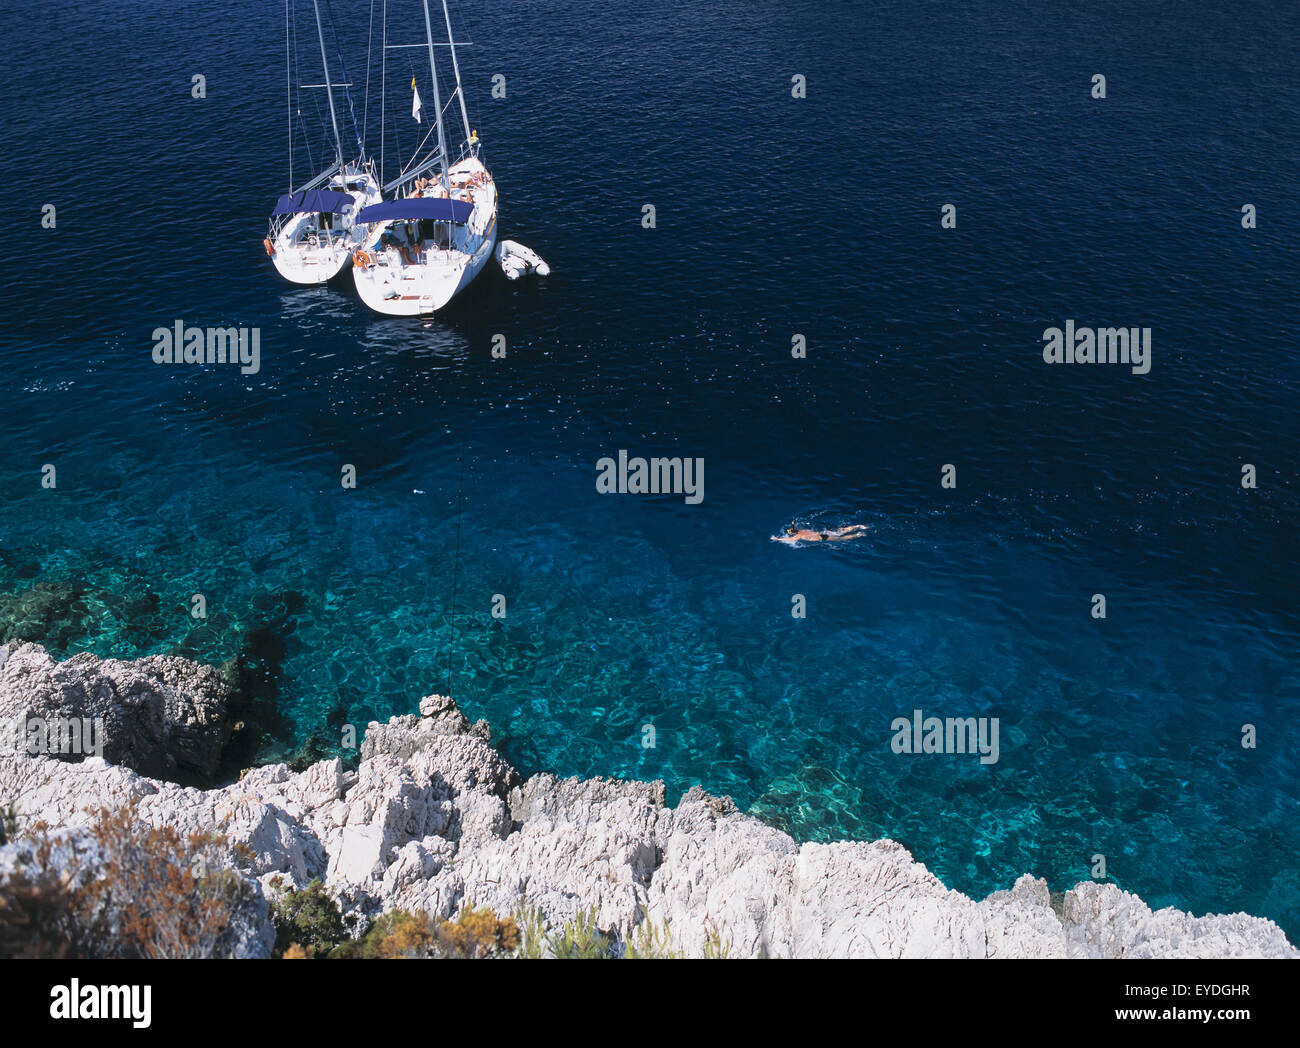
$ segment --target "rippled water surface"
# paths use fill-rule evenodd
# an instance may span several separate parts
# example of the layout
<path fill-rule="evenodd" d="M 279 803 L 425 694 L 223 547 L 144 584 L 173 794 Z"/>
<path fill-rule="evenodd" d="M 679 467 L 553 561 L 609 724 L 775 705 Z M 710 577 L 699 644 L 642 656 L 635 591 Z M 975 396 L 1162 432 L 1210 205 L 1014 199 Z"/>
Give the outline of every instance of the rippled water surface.
<path fill-rule="evenodd" d="M 459 2 L 470 110 L 502 193 L 501 230 L 547 257 L 553 276 L 512 286 L 493 270 L 432 323 L 369 315 L 344 277 L 323 291 L 280 282 L 260 247 L 267 210 L 285 184 L 284 9 L 274 4 L 149 3 L 7 6 L 2 136 L 11 165 L 11 253 L 3 305 L 0 627 L 59 651 L 240 658 L 265 705 L 255 757 L 281 760 L 308 739 L 336 739 L 338 725 L 413 711 L 419 696 L 448 687 L 525 770 L 665 778 L 673 796 L 698 781 L 804 838 L 895 836 L 955 888 L 981 895 L 1029 870 L 1067 888 L 1105 854 L 1109 877 L 1156 905 L 1265 914 L 1300 936 L 1300 761 L 1296 752 L 1297 524 L 1296 180 L 1300 105 L 1293 51 L 1300 15 L 1288 5 L 1093 5 L 1066 13 L 1031 4 L 806 3 L 609 5 Z M 705 458 L 706 500 L 598 496 L 594 463 L 618 450 Z M 1042 364 L 1041 333 L 1065 322 L 1153 328 L 1152 371 Z M 260 327 L 262 371 L 153 365 L 151 331 L 176 323 Z M 912 713 L 999 718 L 1001 760 L 892 754 L 890 721 Z M 377 139 L 377 102 L 364 106 L 369 5 L 334 3 L 357 109 Z M 867 542 L 790 550 L 767 538 L 791 519 L 871 525 Z M 404 76 L 389 77 L 397 129 L 387 161 L 415 147 Z M 389 29 L 399 43 L 419 39 L 410 17 Z M 952 202 L 959 228 L 940 230 L 939 207 Z M 57 205 L 57 230 L 39 228 L 43 203 Z M 187 614 L 193 593 L 208 599 L 206 622 Z M 1088 97 L 1095 72 L 1108 76 L 1106 100 Z M 1257 206 L 1258 229 L 1241 229 L 1241 204 Z M 1242 490 L 1241 464 L 1257 466 L 1258 489 Z M 790 359 L 793 334 L 806 335 L 808 360 Z M 40 488 L 42 464 L 57 466 L 58 488 Z M 357 466 L 357 490 L 340 487 L 342 464 Z M 957 466 L 957 489 L 940 488 L 942 464 Z M 490 98 L 492 74 L 506 75 L 507 99 Z M 193 74 L 207 76 L 207 99 L 189 97 Z M 808 77 L 808 98 L 791 99 L 793 74 Z M 1109 600 L 1104 622 L 1088 614 L 1095 593 Z M 657 229 L 641 228 L 642 204 L 657 206 Z M 507 359 L 489 357 L 495 333 L 506 335 Z"/>

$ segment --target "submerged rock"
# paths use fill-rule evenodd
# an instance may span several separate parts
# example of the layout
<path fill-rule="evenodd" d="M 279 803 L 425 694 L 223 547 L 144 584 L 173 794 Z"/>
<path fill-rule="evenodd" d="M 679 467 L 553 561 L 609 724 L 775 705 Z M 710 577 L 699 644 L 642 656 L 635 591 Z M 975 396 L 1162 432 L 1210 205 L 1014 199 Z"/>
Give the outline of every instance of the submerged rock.
<path fill-rule="evenodd" d="M 1198 917 L 1170 909 L 1153 912 L 1139 899 L 1111 884 L 1080 883 L 1056 906 L 1045 881 L 1027 877 L 979 902 L 948 888 L 895 841 L 802 843 L 696 787 L 669 809 L 663 783 L 534 776 L 526 780 L 489 744 L 483 722 L 471 728 L 451 698 L 430 695 L 419 704 L 420 714 L 369 724 L 355 773 L 335 758 L 294 773 L 284 763 L 256 768 L 236 783 L 208 791 L 181 787 L 93 757 L 77 765 L 42 757 L 0 761 L 0 802 L 13 801 L 21 824 L 38 816 L 57 826 L 82 827 L 92 806 L 119 807 L 132 799 L 141 818 L 187 831 L 221 831 L 232 845 L 246 845 L 252 872 L 269 894 L 321 878 L 351 923 L 399 907 L 446 918 L 469 903 L 505 914 L 534 907 L 552 928 L 592 910 L 598 927 L 622 943 L 644 922 L 668 928 L 676 948 L 694 956 L 721 948 L 734 957 L 1300 957 L 1274 922 L 1242 914 Z M 0 694 L 12 695 L 29 679 L 48 703 L 64 693 L 51 685 L 57 671 L 29 650 L 10 668 L 15 652 L 6 649 Z M 142 660 L 99 671 L 117 686 L 127 665 L 145 677 L 166 671 L 173 686 L 205 678 Z M 153 733 L 151 746 L 177 741 L 189 752 L 190 735 Z M 70 701 L 92 702 L 73 687 Z"/>
<path fill-rule="evenodd" d="M 788 833 L 797 840 L 827 842 L 847 836 L 866 839 L 879 835 L 880 829 L 872 817 L 874 813 L 865 791 L 833 771 L 814 761 L 806 761 L 792 774 L 777 778 L 754 801 L 747 810 L 755 817 Z"/>

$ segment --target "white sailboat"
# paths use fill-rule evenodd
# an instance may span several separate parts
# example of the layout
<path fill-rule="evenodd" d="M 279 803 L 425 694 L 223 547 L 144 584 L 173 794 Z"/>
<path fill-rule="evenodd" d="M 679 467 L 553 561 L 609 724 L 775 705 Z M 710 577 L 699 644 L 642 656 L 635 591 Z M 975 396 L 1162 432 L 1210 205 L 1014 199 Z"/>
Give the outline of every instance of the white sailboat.
<path fill-rule="evenodd" d="M 346 161 L 340 135 L 334 97 L 334 87 L 348 87 L 346 77 L 342 83 L 332 82 L 318 0 L 312 0 L 324 74 L 323 85 L 299 85 L 300 89 L 323 87 L 327 96 L 335 153 L 332 165 L 296 190 L 292 188 L 293 131 L 292 94 L 290 89 L 290 191 L 279 198 L 272 212 L 264 246 L 280 275 L 297 284 L 321 284 L 337 275 L 350 262 L 353 252 L 363 244 L 366 230 L 356 220 L 362 208 L 382 201 L 378 178 L 357 134 L 357 159 Z M 286 26 L 287 48 L 290 35 Z"/>
<path fill-rule="evenodd" d="M 396 197 L 364 208 L 357 217 L 368 229 L 364 244 L 354 253 L 353 278 L 362 301 L 371 309 L 383 314 L 405 316 L 429 315 L 445 306 L 477 276 L 492 257 L 497 233 L 497 191 L 491 175 L 482 160 L 479 140 L 470 127 L 446 0 L 442 4 L 448 39 L 445 45 L 449 50 L 465 140 L 454 162 L 449 155 L 428 0 L 423 1 L 437 140 L 429 153 L 418 154 L 399 178 L 382 187 L 385 192 L 396 191 Z M 420 110 L 416 88 L 415 113 Z"/>

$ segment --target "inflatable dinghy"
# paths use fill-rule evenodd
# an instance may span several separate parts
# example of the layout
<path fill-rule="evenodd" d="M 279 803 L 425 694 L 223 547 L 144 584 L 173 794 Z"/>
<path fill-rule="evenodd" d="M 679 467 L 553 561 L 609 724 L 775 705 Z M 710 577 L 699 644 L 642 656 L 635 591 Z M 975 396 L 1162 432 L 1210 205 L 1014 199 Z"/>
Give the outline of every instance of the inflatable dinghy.
<path fill-rule="evenodd" d="M 547 276 L 550 271 L 549 267 L 541 257 L 525 246 L 511 240 L 504 240 L 499 242 L 495 250 L 496 259 L 507 278 L 513 281 L 526 274 L 535 274 L 539 276 Z"/>

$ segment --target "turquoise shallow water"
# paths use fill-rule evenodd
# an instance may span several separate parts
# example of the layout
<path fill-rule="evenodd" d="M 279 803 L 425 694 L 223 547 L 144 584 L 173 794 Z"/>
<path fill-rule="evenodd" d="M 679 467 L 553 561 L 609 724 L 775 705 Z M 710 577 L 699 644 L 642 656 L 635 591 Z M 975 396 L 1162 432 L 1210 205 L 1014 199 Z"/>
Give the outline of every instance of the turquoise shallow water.
<path fill-rule="evenodd" d="M 57 238 L 28 253 L 26 282 L 5 287 L 0 627 L 66 652 L 241 657 L 257 711 L 249 759 L 279 759 L 448 687 L 524 770 L 664 778 L 673 797 L 697 781 L 805 838 L 895 836 L 952 886 L 981 895 L 1032 871 L 1060 889 L 1084 878 L 1100 852 L 1112 878 L 1156 905 L 1263 913 L 1300 932 L 1295 566 L 1297 369 L 1288 296 L 1298 274 L 1290 213 L 1298 105 L 1283 13 L 1165 17 L 1110 7 L 1067 15 L 1012 8 L 961 15 L 884 6 L 866 22 L 848 6 L 771 5 L 751 20 L 690 3 L 613 20 L 577 2 L 530 8 L 463 5 L 475 47 L 473 108 L 503 195 L 502 229 L 551 261 L 549 280 L 512 286 L 491 272 L 438 321 L 416 325 L 369 316 L 344 281 L 325 291 L 287 289 L 260 254 L 263 216 L 282 182 L 276 12 L 251 8 L 236 27 L 200 5 L 137 5 L 119 19 L 107 7 L 13 20 L 5 132 L 60 210 Z M 1156 361 L 1150 376 L 1042 366 L 1041 329 L 1066 320 L 1153 326 Z M 178 320 L 261 328 L 260 374 L 152 365 L 150 331 Z M 706 500 L 598 496 L 594 464 L 618 450 L 705 458 Z M 1000 719 L 1001 760 L 893 754 L 889 722 L 913 711 Z M 98 170 L 128 155 L 138 176 L 113 190 L 144 223 L 100 252 Z M 868 541 L 794 551 L 767 540 L 789 518 L 872 525 Z M 1082 90 L 1099 61 L 1119 70 L 1104 112 Z M 1269 219 L 1247 237 L 1236 216 L 1246 194 Z M 817 89 L 795 110 L 786 85 L 797 67 Z M 186 84 L 195 68 L 209 69 L 210 97 L 191 105 Z M 938 231 L 938 204 L 959 200 L 957 235 Z M 512 93 L 493 108 L 484 83 L 500 67 Z M 89 27 L 102 44 L 74 62 L 70 40 Z M 74 115 L 93 85 L 101 101 L 94 127 Z M 660 201 L 659 229 L 639 228 L 643 201 Z M 59 81 L 37 89 L 36 45 Z M 808 335 L 809 360 L 789 360 L 793 331 Z M 1258 465 L 1259 490 L 1239 487 L 1243 461 Z M 62 279 L 74 258 L 86 276 L 71 294 Z M 38 486 L 44 462 L 58 465 L 57 491 Z M 194 592 L 209 601 L 205 623 L 187 615 Z M 955 492 L 937 483 L 945 462 L 959 467 Z M 1096 592 L 1110 601 L 1104 623 L 1087 614 Z M 357 465 L 358 489 L 340 488 L 341 464 Z M 509 340 L 505 362 L 487 354 L 496 332 Z M 794 593 L 807 596 L 808 619 L 789 616 Z M 1257 726 L 1258 749 L 1239 746 L 1244 723 Z"/>

